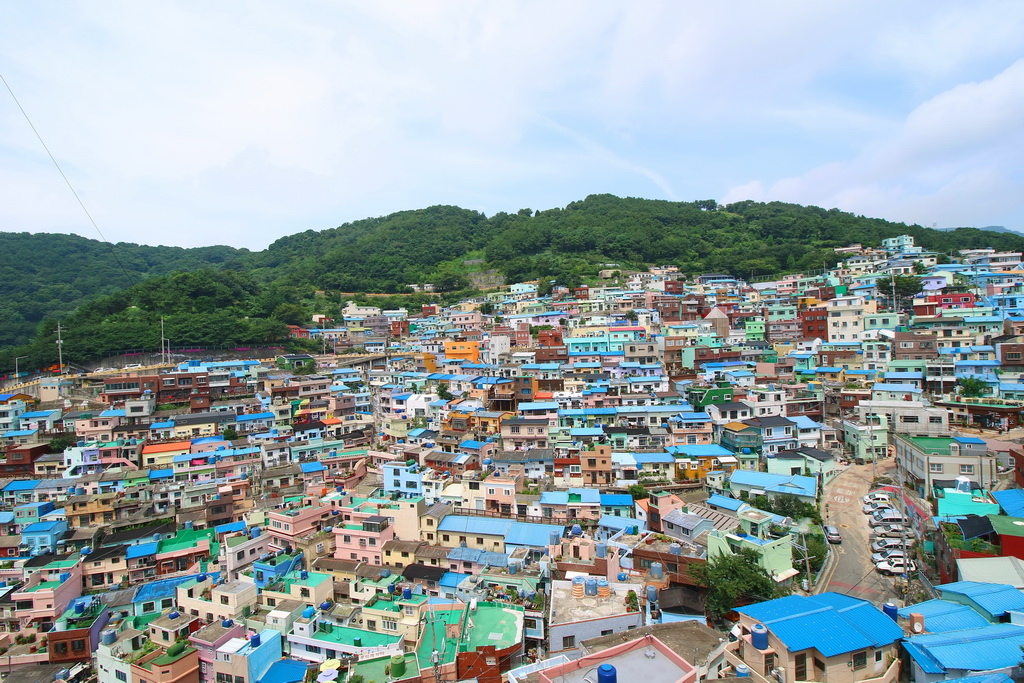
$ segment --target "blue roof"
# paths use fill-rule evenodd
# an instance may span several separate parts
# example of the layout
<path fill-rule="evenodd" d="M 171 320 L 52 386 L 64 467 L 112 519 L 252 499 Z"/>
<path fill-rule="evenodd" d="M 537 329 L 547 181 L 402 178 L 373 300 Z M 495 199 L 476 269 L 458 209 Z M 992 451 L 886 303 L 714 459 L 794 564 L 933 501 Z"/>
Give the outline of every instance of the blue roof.
<path fill-rule="evenodd" d="M 671 464 L 675 462 L 675 457 L 668 453 L 634 453 L 634 461 L 639 464 Z"/>
<path fill-rule="evenodd" d="M 126 559 L 132 559 L 155 555 L 158 549 L 159 543 L 158 541 L 150 541 L 150 542 L 129 546 L 126 551 Z"/>
<path fill-rule="evenodd" d="M 4 486 L 3 491 L 25 491 L 32 490 L 38 486 L 39 482 L 38 480 L 15 480 Z"/>
<path fill-rule="evenodd" d="M 872 388 L 873 390 L 903 393 L 921 393 L 922 390 L 913 385 L 908 384 L 886 383 L 877 383 Z"/>
<path fill-rule="evenodd" d="M 456 515 L 448 515 L 442 519 L 438 525 L 438 531 L 443 532 L 475 533 L 489 535 L 499 535 L 504 536 L 508 531 L 511 521 L 506 519 L 477 517 Z"/>
<path fill-rule="evenodd" d="M 960 436 L 956 436 L 952 439 L 958 443 L 971 444 L 976 444 L 983 445 L 987 442 L 981 439 L 976 437 Z"/>
<path fill-rule="evenodd" d="M 940 599 L 934 599 L 899 609 L 899 615 L 904 618 L 909 618 L 910 613 L 920 613 L 924 618 L 927 631 L 934 633 L 987 626 L 990 622 L 976 611 L 967 605 Z"/>
<path fill-rule="evenodd" d="M 57 527 L 58 523 L 54 521 L 49 521 L 45 522 L 41 521 L 32 523 L 21 529 L 22 535 L 27 534 L 51 533 Z"/>
<path fill-rule="evenodd" d="M 734 511 L 736 511 L 744 504 L 741 500 L 724 496 L 719 494 L 713 494 L 706 501 L 707 505 Z"/>
<path fill-rule="evenodd" d="M 308 473 L 321 472 L 326 470 L 325 466 L 320 462 L 305 462 L 300 464 L 300 468 L 303 473 Z"/>
<path fill-rule="evenodd" d="M 480 549 L 464 547 L 456 547 L 449 552 L 447 557 L 451 560 L 465 562 L 473 562 L 482 565 L 488 565 L 496 567 L 507 567 L 509 558 L 506 553 L 493 552 Z"/>
<path fill-rule="evenodd" d="M 903 642 L 907 651 L 926 673 L 941 674 L 949 670 L 986 671 L 1007 668 L 1019 664 L 1021 659 L 1021 647 L 1024 643 L 1024 627 L 1013 624 L 991 624 L 980 628 L 951 631 L 943 633 L 912 636 Z"/>
<path fill-rule="evenodd" d="M 168 478 L 173 477 L 173 469 L 168 468 L 166 469 L 155 469 L 149 471 L 149 479 L 152 480 L 157 479 Z"/>
<path fill-rule="evenodd" d="M 788 493 L 800 496 L 815 498 L 818 483 L 815 478 L 801 475 L 778 475 L 748 470 L 734 470 L 730 475 L 730 483 L 744 485 L 762 489 L 767 492 L 780 493 Z"/>
<path fill-rule="evenodd" d="M 245 521 L 238 521 L 215 526 L 215 533 L 219 535 L 227 533 L 231 533 L 240 531 L 244 531 L 247 527 Z"/>
<path fill-rule="evenodd" d="M 466 574 L 449 571 L 445 573 L 439 581 L 439 585 L 444 587 L 453 588 L 457 587 L 464 579 L 472 574 Z"/>
<path fill-rule="evenodd" d="M 188 575 L 159 580 L 152 580 L 142 585 L 137 590 L 133 602 L 151 601 L 169 597 L 176 597 L 176 587 L 188 581 L 195 580 L 198 575 Z M 215 580 L 219 577 L 219 572 L 215 572 L 207 575 Z"/>
<path fill-rule="evenodd" d="M 717 457 L 733 455 L 733 452 L 717 444 L 700 444 L 696 445 L 686 445 L 672 446 L 665 449 L 671 453 L 690 457 Z"/>
<path fill-rule="evenodd" d="M 992 491 L 991 496 L 996 499 L 1005 514 L 1009 516 L 1018 517 L 1024 516 L 1024 490 L 1018 489 L 1008 489 L 1010 490 Z"/>
<path fill-rule="evenodd" d="M 517 522 L 512 522 L 506 535 L 505 540 L 506 545 L 540 547 L 547 546 L 552 532 L 556 532 L 561 535 L 566 530 L 563 526 L 544 524 Z"/>
<path fill-rule="evenodd" d="M 634 526 L 641 530 L 646 528 L 645 522 L 630 517 L 626 517 L 611 515 L 603 515 L 598 522 L 598 526 L 612 529 L 619 530 Z"/>
<path fill-rule="evenodd" d="M 274 661 L 262 676 L 255 681 L 255 683 L 300 683 L 305 680 L 307 673 L 307 664 L 293 659 L 282 658 Z"/>
<path fill-rule="evenodd" d="M 936 587 L 942 597 L 949 593 L 965 596 L 994 617 L 1004 616 L 1008 611 L 1017 611 L 1024 610 L 1024 592 L 1008 584 L 987 583 L 970 581 L 961 581 L 937 586 Z"/>
<path fill-rule="evenodd" d="M 989 673 L 978 675 L 952 679 L 948 678 L 944 679 L 944 683 L 1011 683 L 1012 679 L 1005 674 L 999 673 Z"/>
<path fill-rule="evenodd" d="M 761 622 L 793 652 L 814 647 L 825 656 L 830 657 L 871 647 L 883 647 L 899 640 L 904 632 L 894 621 L 868 602 L 841 594 L 827 592 L 812 596 L 794 595 L 738 608 L 737 611 Z"/>
<path fill-rule="evenodd" d="M 235 418 L 236 422 L 246 422 L 256 420 L 273 419 L 275 413 L 269 412 L 262 412 L 258 413 L 246 414 L 239 415 Z"/>
<path fill-rule="evenodd" d="M 634 500 L 632 496 L 628 494 L 600 494 L 600 504 L 603 506 L 627 506 L 632 508 L 634 504 Z"/>

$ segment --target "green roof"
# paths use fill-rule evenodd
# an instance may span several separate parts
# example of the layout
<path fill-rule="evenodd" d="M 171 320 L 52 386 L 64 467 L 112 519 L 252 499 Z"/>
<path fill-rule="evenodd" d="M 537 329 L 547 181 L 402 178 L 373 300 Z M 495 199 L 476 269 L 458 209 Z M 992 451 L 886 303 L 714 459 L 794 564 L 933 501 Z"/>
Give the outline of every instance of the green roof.
<path fill-rule="evenodd" d="M 926 437 L 905 437 L 914 444 L 926 454 L 950 455 L 950 446 L 954 440 L 950 438 Z"/>
<path fill-rule="evenodd" d="M 1024 537 L 1024 518 L 1001 515 L 987 515 L 996 533 L 1003 535 L 1017 537 Z"/>
<path fill-rule="evenodd" d="M 34 592 L 44 590 L 57 588 L 61 585 L 61 581 L 44 581 L 29 589 L 24 592 Z"/>
<path fill-rule="evenodd" d="M 441 663 L 453 662 L 457 652 L 473 651 L 482 646 L 492 645 L 501 650 L 522 641 L 524 608 L 502 603 L 478 603 L 477 609 L 470 614 L 467 609 L 452 610 L 436 609 L 428 617 L 416 652 L 420 661 L 429 662 L 431 653 L 436 648 L 441 655 Z M 445 628 L 449 624 L 460 625 L 458 638 L 447 637 Z M 467 620 L 472 622 L 472 628 L 468 628 Z"/>
<path fill-rule="evenodd" d="M 400 642 L 402 637 L 357 628 L 336 626 L 330 626 L 330 632 L 325 630 L 322 622 L 313 637 L 318 640 L 340 644 L 353 645 L 353 638 L 360 638 L 362 647 L 382 647 Z"/>

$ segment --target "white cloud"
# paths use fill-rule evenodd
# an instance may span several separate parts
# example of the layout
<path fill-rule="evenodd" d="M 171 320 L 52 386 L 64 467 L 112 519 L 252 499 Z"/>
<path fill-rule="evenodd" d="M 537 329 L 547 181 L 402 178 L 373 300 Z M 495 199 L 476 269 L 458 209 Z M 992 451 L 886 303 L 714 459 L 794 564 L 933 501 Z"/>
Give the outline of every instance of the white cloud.
<path fill-rule="evenodd" d="M 454 203 L 490 212 L 554 206 L 597 192 L 681 199 L 745 195 L 822 203 L 845 201 L 894 219 L 919 209 L 969 223 L 1008 222 L 1016 209 L 988 188 L 1014 187 L 1020 164 L 998 140 L 1016 136 L 1015 70 L 992 79 L 1021 49 L 1018 3 L 994 2 L 964 8 L 956 3 L 692 3 L 653 0 L 546 3 L 410 2 L 362 3 L 177 2 L 156 4 L 103 0 L 65 4 L 59 14 L 31 4 L 12 3 L 0 30 L 0 65 L 31 116 L 110 239 L 179 245 L 225 243 L 258 248 L 290 232 L 431 204 Z M 0 229 L 93 233 L 9 99 L 0 99 Z M 985 193 L 986 204 L 955 196 L 968 188 Z"/>

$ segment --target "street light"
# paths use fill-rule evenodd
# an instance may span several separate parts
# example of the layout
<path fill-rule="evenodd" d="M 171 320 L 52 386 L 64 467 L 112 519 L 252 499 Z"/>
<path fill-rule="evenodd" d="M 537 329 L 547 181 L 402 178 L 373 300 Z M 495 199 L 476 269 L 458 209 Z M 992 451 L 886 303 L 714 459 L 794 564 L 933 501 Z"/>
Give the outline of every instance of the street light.
<path fill-rule="evenodd" d="M 19 361 L 29 357 L 26 355 L 14 358 L 15 366 L 15 378 L 19 377 Z"/>

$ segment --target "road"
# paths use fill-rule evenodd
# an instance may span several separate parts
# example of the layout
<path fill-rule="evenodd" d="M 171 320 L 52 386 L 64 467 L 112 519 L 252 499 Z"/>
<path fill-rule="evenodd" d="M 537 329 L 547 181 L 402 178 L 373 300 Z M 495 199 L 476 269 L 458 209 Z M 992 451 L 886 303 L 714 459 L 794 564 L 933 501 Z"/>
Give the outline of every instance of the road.
<path fill-rule="evenodd" d="M 893 580 L 876 572 L 870 558 L 869 526 L 867 516 L 862 513 L 861 498 L 868 492 L 873 473 L 872 464 L 850 466 L 826 485 L 823 500 L 823 514 L 826 523 L 838 527 L 843 538 L 842 544 L 832 546 L 836 553 L 836 562 L 829 576 L 826 590 L 850 595 L 880 604 L 893 599 L 895 595 L 892 589 Z M 878 462 L 876 471 L 879 476 L 888 475 L 896 464 L 891 460 Z"/>

